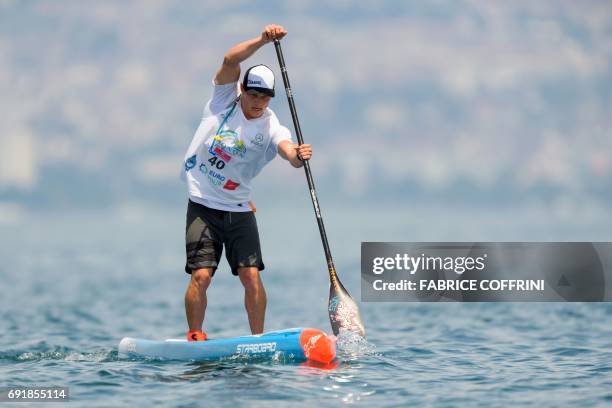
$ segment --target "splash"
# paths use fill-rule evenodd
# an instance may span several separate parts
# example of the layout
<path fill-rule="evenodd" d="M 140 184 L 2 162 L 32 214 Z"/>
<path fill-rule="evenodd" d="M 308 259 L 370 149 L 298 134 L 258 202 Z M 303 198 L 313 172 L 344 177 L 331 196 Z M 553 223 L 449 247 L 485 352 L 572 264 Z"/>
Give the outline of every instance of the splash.
<path fill-rule="evenodd" d="M 338 353 L 338 357 L 342 360 L 348 359 L 350 360 L 365 356 L 373 355 L 376 354 L 376 349 L 375 345 L 369 342 L 357 332 L 341 329 L 336 339 L 336 345 Z"/>
<path fill-rule="evenodd" d="M 52 360 L 76 361 L 95 362 L 104 362 L 117 361 L 118 359 L 116 350 L 100 350 L 92 352 L 82 352 L 74 351 L 61 347 L 56 347 L 43 351 L 16 351 L 3 353 L 0 355 L 0 359 L 18 362 L 34 362 Z"/>

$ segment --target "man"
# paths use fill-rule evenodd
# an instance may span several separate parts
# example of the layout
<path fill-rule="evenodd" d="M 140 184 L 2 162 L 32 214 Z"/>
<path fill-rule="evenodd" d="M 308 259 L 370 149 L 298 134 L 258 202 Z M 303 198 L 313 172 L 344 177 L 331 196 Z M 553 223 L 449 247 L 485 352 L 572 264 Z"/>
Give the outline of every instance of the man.
<path fill-rule="evenodd" d="M 306 144 L 300 146 L 292 143 L 289 130 L 280 124 L 275 114 L 267 105 L 275 94 L 273 72 L 264 65 L 253 66 L 246 71 L 238 90 L 238 81 L 240 77 L 240 64 L 252 55 L 261 47 L 277 38 L 282 39 L 287 33 L 281 25 L 267 25 L 260 36 L 234 46 L 227 53 L 214 79 L 213 96 L 204 109 L 204 116 L 186 154 L 182 175 L 188 185 L 189 197 L 186 231 L 186 248 L 187 260 L 185 271 L 192 275 L 185 295 L 185 306 L 189 329 L 187 336 L 189 341 L 201 341 L 207 338 L 202 329 L 207 301 L 206 293 L 221 257 L 223 246 L 233 274 L 238 276 L 245 290 L 245 305 L 252 334 L 263 333 L 267 297 L 258 271 L 264 270 L 254 209 L 250 201 L 251 180 L 278 154 L 297 169 L 312 156 L 311 146 Z"/>

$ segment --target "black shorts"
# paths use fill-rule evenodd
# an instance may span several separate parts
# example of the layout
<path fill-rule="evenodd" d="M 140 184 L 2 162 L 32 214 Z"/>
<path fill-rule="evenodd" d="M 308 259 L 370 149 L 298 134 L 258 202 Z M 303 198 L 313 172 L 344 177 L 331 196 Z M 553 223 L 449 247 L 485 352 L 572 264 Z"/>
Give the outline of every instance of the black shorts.
<path fill-rule="evenodd" d="M 247 267 L 257 267 L 260 271 L 264 269 L 256 220 L 253 212 L 234 212 L 212 209 L 189 200 L 186 219 L 186 255 L 187 259 L 185 271 L 190 274 L 194 270 L 205 268 L 212 268 L 214 274 L 220 261 L 224 244 L 226 251 L 226 258 L 231 268 L 233 275 L 238 275 L 238 268 Z"/>

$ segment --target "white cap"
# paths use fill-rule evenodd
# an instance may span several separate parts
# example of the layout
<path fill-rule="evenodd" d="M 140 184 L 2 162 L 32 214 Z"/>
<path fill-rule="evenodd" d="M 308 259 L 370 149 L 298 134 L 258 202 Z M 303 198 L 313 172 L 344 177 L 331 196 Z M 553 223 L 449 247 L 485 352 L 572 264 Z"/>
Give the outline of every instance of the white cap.
<path fill-rule="evenodd" d="M 245 73 L 243 81 L 243 86 L 246 92 L 247 91 L 252 89 L 270 96 L 274 97 L 275 93 L 274 88 L 274 73 L 270 68 L 264 65 L 257 65 L 249 68 Z"/>

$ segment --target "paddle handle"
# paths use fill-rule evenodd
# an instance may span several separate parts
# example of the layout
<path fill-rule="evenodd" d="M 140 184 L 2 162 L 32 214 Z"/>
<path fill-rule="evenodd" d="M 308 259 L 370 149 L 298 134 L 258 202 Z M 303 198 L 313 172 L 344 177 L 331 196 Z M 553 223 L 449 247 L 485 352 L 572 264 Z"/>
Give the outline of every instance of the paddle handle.
<path fill-rule="evenodd" d="M 327 238 L 314 183 L 308 160 L 305 160 L 303 163 L 312 202 L 326 258 L 331 283 L 334 287 L 338 287 L 338 280 Z M 299 146 L 304 144 L 302 133 L 293 96 L 281 46 L 280 40 L 274 38 L 274 44 L 279 63 L 284 85 L 293 122 Z"/>

